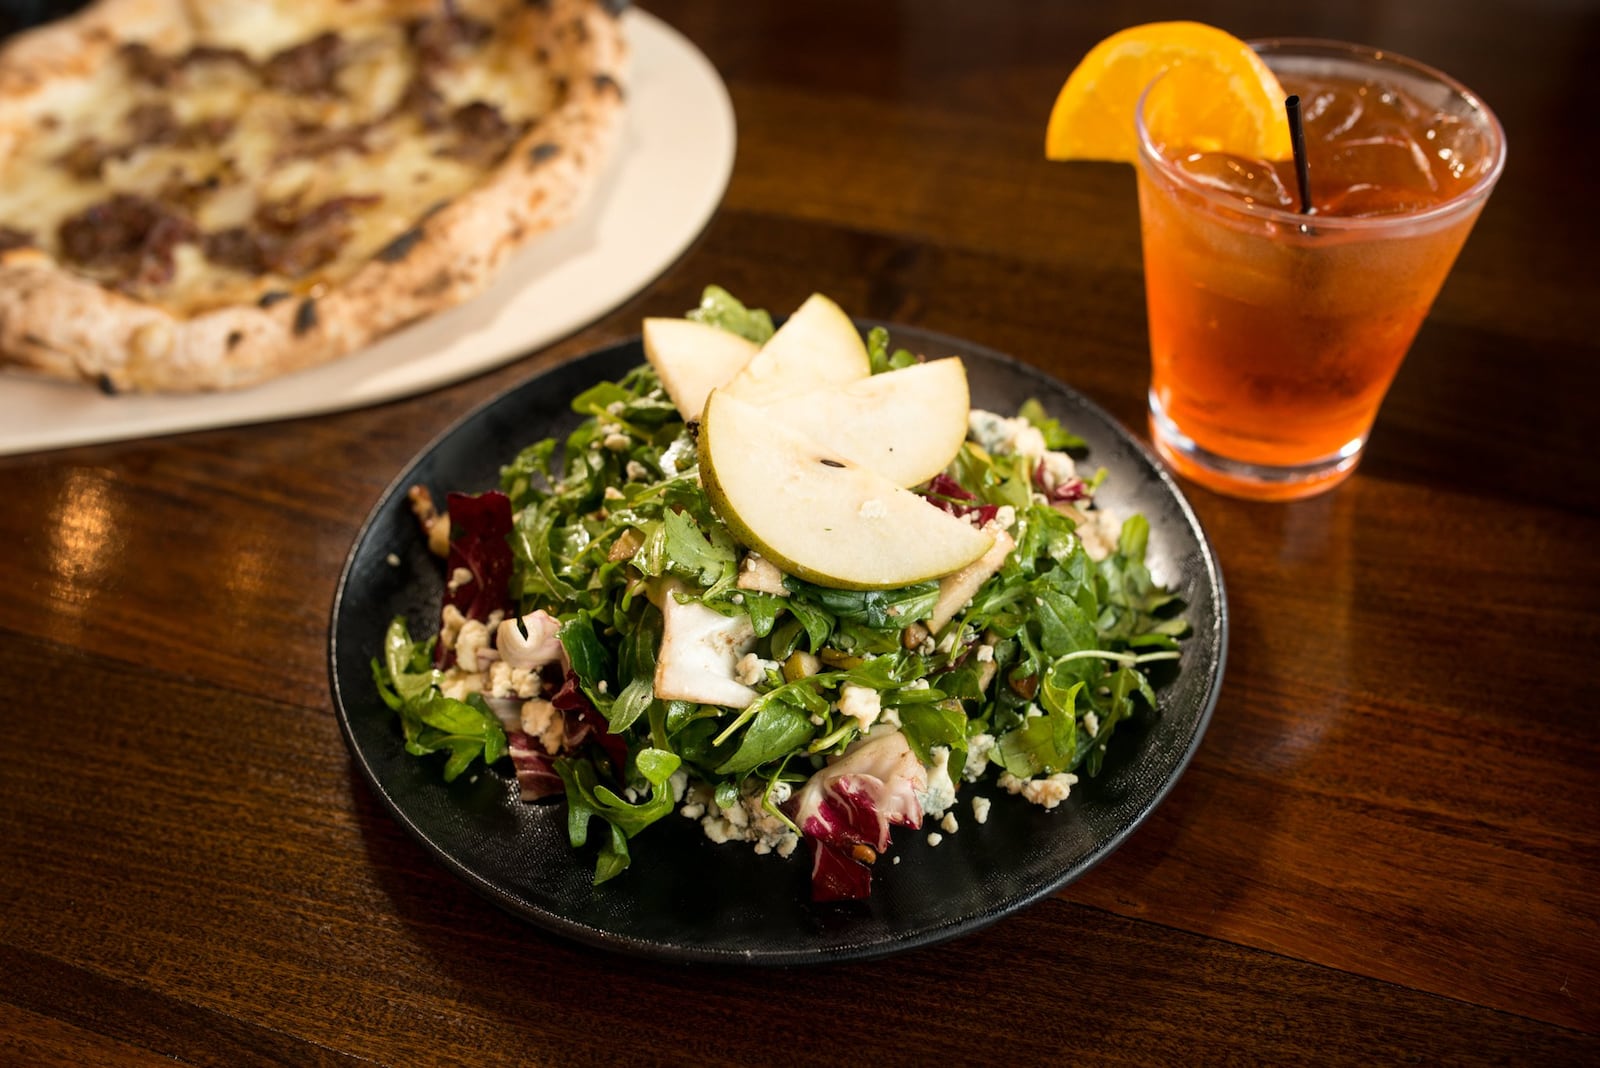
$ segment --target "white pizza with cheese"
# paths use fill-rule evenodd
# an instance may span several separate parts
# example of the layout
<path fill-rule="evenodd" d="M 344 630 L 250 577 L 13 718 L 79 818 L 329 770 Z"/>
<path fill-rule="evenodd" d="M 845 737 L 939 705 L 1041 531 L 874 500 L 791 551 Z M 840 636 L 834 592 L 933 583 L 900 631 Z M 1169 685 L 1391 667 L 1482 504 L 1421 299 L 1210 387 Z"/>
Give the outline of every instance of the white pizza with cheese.
<path fill-rule="evenodd" d="M 340 357 L 404 325 L 480 293 L 513 252 L 570 218 L 595 183 L 621 125 L 625 49 L 616 4 L 582 0 L 101 0 L 73 17 L 21 35 L 0 48 L 0 366 L 99 384 L 107 392 L 233 389 Z"/>

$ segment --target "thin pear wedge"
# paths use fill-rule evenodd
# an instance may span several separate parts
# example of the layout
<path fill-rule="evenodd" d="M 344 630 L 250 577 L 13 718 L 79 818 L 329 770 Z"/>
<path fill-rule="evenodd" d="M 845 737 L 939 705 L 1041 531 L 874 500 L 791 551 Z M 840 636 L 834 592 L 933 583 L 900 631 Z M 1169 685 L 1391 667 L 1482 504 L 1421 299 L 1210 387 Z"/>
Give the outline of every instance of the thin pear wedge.
<path fill-rule="evenodd" d="M 701 476 L 710 500 L 737 540 L 754 549 L 786 572 L 818 584 L 847 589 L 893 588 L 952 574 L 981 557 L 993 545 L 993 536 L 930 505 L 926 500 L 776 420 L 767 411 L 719 389 L 711 394 L 701 420 L 699 443 Z"/>
<path fill-rule="evenodd" d="M 729 382 L 759 352 L 759 347 L 743 337 L 715 326 L 683 318 L 645 318 L 642 330 L 643 347 L 648 361 L 656 372 L 671 400 L 686 421 L 698 418 L 711 391 Z"/>
<path fill-rule="evenodd" d="M 943 471 L 959 451 L 967 435 L 970 397 L 963 361 L 952 357 L 875 375 L 838 387 L 810 392 L 767 406 L 774 420 L 780 420 L 809 437 L 837 451 L 842 456 L 904 487 L 917 486 Z"/>
<path fill-rule="evenodd" d="M 762 406 L 779 402 L 809 391 L 847 384 L 870 375 L 870 359 L 864 342 L 853 321 L 834 301 L 820 294 L 814 294 L 801 305 L 742 369 L 725 385 L 728 393 Z"/>

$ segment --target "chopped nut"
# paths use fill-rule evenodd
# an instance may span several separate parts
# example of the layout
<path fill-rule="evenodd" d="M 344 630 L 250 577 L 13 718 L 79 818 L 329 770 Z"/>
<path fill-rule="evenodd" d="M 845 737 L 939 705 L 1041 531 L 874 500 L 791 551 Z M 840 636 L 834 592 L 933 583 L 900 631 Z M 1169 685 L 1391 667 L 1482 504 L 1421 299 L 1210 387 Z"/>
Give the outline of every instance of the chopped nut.
<path fill-rule="evenodd" d="M 750 552 L 745 557 L 739 570 L 737 585 L 741 589 L 770 594 L 776 596 L 789 596 L 789 591 L 783 582 L 784 574 L 776 565 L 754 552 Z"/>
<path fill-rule="evenodd" d="M 644 537 L 640 531 L 635 528 L 629 527 L 623 531 L 613 543 L 607 555 L 608 562 L 617 562 L 631 559 L 643 545 Z"/>
<path fill-rule="evenodd" d="M 902 631 L 901 643 L 903 647 L 908 650 L 916 649 L 931 637 L 928 628 L 921 623 L 913 622 Z"/>
<path fill-rule="evenodd" d="M 407 495 L 413 512 L 427 537 L 429 550 L 436 556 L 447 557 L 449 552 L 450 524 L 447 512 L 438 512 L 428 487 L 421 485 L 415 485 L 409 488 Z"/>

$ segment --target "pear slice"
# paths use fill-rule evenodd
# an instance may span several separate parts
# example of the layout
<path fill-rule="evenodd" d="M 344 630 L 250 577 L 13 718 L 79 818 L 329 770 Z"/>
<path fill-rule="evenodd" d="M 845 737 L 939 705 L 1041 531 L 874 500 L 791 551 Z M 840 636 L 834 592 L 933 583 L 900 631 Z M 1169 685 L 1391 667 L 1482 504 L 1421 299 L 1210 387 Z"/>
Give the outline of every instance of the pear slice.
<path fill-rule="evenodd" d="M 749 615 L 725 616 L 695 601 L 679 602 L 674 595 L 684 587 L 674 579 L 655 585 L 649 596 L 663 614 L 663 635 L 653 681 L 654 697 L 664 701 L 678 700 L 743 709 L 756 699 L 758 693 L 735 678 L 737 660 L 753 646 L 756 634 Z"/>
<path fill-rule="evenodd" d="M 917 486 L 943 471 L 956 456 L 967 436 L 970 399 L 965 369 L 960 358 L 947 358 L 871 376 L 841 387 L 812 391 L 767 406 L 775 420 L 780 420 L 842 456 L 904 487 Z"/>
<path fill-rule="evenodd" d="M 867 378 L 870 373 L 870 359 L 863 340 L 853 321 L 833 300 L 815 293 L 802 304 L 742 369 L 727 382 L 728 393 L 756 404 L 772 404 L 803 393 Z"/>
<path fill-rule="evenodd" d="M 936 634 L 972 599 L 982 585 L 999 570 L 1015 545 L 1014 539 L 1004 530 L 996 530 L 993 546 L 976 560 L 960 570 L 941 579 L 938 598 L 925 621 L 930 631 Z"/>
<path fill-rule="evenodd" d="M 744 337 L 712 325 L 681 318 L 645 318 L 642 329 L 644 353 L 682 417 L 687 421 L 699 418 L 711 390 L 729 382 L 758 352 L 758 346 Z"/>
<path fill-rule="evenodd" d="M 850 589 L 893 588 L 954 573 L 981 557 L 993 544 L 993 535 L 938 509 L 919 496 L 774 419 L 769 410 L 748 403 L 723 390 L 714 391 L 707 402 L 699 434 L 701 476 L 710 500 L 736 539 L 759 552 L 785 572 L 822 585 Z"/>

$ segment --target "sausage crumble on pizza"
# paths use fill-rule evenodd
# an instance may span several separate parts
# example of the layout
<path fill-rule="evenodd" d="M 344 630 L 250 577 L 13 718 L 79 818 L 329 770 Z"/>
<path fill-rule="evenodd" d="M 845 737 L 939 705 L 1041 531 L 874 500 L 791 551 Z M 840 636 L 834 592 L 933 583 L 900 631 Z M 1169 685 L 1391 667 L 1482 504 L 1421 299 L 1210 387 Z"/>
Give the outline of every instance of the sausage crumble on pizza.
<path fill-rule="evenodd" d="M 619 127 L 624 97 L 619 3 L 566 0 L 100 0 L 76 16 L 21 35 L 0 50 L 0 365 L 98 384 L 109 392 L 235 389 L 344 355 L 414 320 L 455 305 L 481 291 L 512 252 L 571 217 L 596 180 Z"/>

